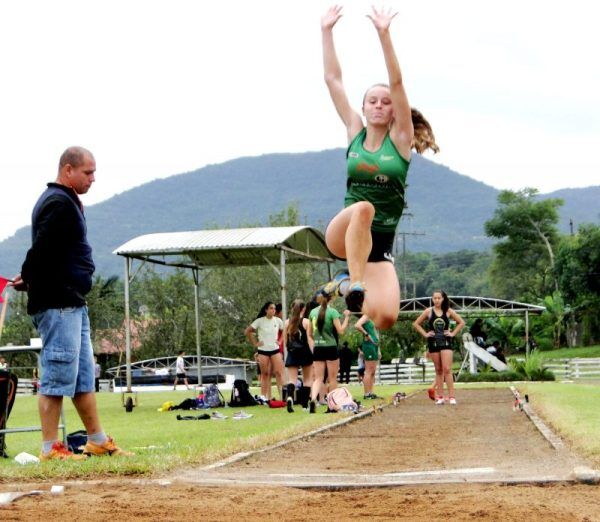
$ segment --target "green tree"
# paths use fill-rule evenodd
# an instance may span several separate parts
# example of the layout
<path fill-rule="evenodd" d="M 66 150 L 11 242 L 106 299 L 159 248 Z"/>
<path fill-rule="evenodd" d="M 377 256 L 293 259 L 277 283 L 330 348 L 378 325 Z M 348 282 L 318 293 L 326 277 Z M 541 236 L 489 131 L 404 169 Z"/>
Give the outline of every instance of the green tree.
<path fill-rule="evenodd" d="M 559 238 L 556 226 L 559 220 L 558 209 L 564 202 L 559 199 L 549 199 L 541 200 L 537 199 L 538 190 L 531 188 L 527 188 L 520 191 L 502 191 L 498 197 L 498 206 L 492 219 L 485 223 L 486 235 L 501 240 L 493 246 L 495 257 L 490 272 L 492 287 L 499 297 L 523 300 L 536 300 L 558 289 L 558 282 L 554 274 L 555 252 Z"/>
<path fill-rule="evenodd" d="M 181 350 L 191 351 L 190 348 L 195 346 L 194 286 L 191 276 L 182 269 L 178 268 L 163 277 L 152 269 L 147 269 L 142 275 L 137 285 L 139 289 L 132 308 L 137 312 L 134 317 L 139 325 L 143 325 L 139 330 L 139 339 L 142 347 L 135 353 L 138 359 L 175 355 Z"/>
<path fill-rule="evenodd" d="M 408 292 L 402 298 L 430 296 L 435 289 L 442 289 L 450 295 L 467 295 L 486 296 L 490 294 L 490 290 L 487 273 L 489 267 L 492 261 L 492 257 L 490 253 L 463 250 L 435 256 L 429 253 L 407 254 L 406 260 L 407 266 Z M 414 291 L 412 281 L 415 282 Z"/>
<path fill-rule="evenodd" d="M 513 348 L 520 348 L 524 343 L 524 337 L 525 333 L 524 322 L 522 319 L 512 317 L 500 316 L 498 317 L 485 319 L 484 323 L 488 336 L 487 342 L 491 344 L 494 340 L 498 341 L 507 354 Z"/>
<path fill-rule="evenodd" d="M 600 332 L 600 320 L 597 312 L 600 307 L 600 226 L 591 224 L 587 224 L 580 227 L 577 233 L 573 236 L 566 236 L 561 243 L 556 256 L 556 271 L 560 289 L 565 300 L 572 305 L 575 311 L 572 315 L 573 319 L 583 325 L 583 344 L 589 344 L 598 341 L 598 332 Z M 570 330 L 575 331 L 573 324 Z"/>
<path fill-rule="evenodd" d="M 546 310 L 543 312 L 542 317 L 546 318 L 550 324 L 553 340 L 553 344 L 555 348 L 559 348 L 562 336 L 565 318 L 571 314 L 572 310 L 570 306 L 566 304 L 560 291 L 555 291 L 552 295 L 546 296 L 543 301 Z"/>

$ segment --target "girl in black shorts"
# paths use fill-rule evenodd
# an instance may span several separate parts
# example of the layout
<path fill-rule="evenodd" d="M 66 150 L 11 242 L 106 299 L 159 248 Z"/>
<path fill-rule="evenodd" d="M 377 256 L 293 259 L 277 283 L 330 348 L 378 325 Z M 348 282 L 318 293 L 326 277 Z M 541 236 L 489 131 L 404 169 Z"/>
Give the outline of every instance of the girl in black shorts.
<path fill-rule="evenodd" d="M 335 334 L 342 335 L 348 326 L 350 311 L 345 309 L 343 322 L 339 322 L 342 315 L 335 308 L 328 306 L 332 296 L 321 292 L 317 297 L 319 306 L 310 312 L 309 319 L 312 324 L 312 331 L 309 338 L 313 344 L 314 372 L 310 406 L 310 413 L 316 413 L 316 402 L 321 384 L 323 381 L 326 368 L 328 374 L 329 392 L 337 387 L 337 377 L 339 369 L 339 358 L 337 342 Z"/>
<path fill-rule="evenodd" d="M 447 294 L 440 290 L 435 290 L 432 296 L 433 306 L 425 310 L 413 323 L 414 328 L 427 340 L 429 357 L 434 363 L 436 374 L 435 380 L 436 398 L 435 404 L 440 405 L 444 404 L 443 386 L 445 381 L 448 391 L 449 404 L 456 405 L 452 367 L 453 356 L 452 345 L 452 339 L 458 334 L 465 324 L 463 320 L 454 310 L 449 307 L 449 300 Z M 450 331 L 450 318 L 456 322 L 456 327 Z M 424 322 L 427 326 L 427 331 L 422 327 Z"/>
<path fill-rule="evenodd" d="M 294 402 L 299 402 L 306 408 L 310 393 L 310 388 L 312 384 L 313 348 L 311 344 L 312 338 L 312 326 L 309 320 L 303 316 L 307 307 L 303 300 L 297 299 L 292 303 L 290 317 L 285 321 L 284 338 L 286 343 L 287 353 L 285 364 L 288 376 L 287 393 L 287 411 L 292 414 Z M 301 366 L 303 385 L 297 397 L 295 397 L 296 384 L 298 377 L 298 370 Z"/>

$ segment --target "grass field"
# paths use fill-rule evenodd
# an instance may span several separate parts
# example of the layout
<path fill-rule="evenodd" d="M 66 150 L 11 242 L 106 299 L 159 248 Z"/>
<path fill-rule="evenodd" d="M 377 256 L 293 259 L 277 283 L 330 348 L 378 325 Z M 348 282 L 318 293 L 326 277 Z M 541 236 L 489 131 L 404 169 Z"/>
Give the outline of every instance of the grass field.
<path fill-rule="evenodd" d="M 135 457 L 119 459 L 95 459 L 84 462 L 46 463 L 42 466 L 32 465 L 21 466 L 12 459 L 0 460 L 0 481 L 20 478 L 39 479 L 53 477 L 69 478 L 97 476 L 111 474 L 133 475 L 158 474 L 186 465 L 207 463 L 228 455 L 261 447 L 287 438 L 293 435 L 307 432 L 335 421 L 335 416 L 322 414 L 310 415 L 298 407 L 293 414 L 288 414 L 285 408 L 273 409 L 263 406 L 244 408 L 247 413 L 253 413 L 253 418 L 246 420 L 233 420 L 230 416 L 238 410 L 231 408 L 222 408 L 217 410 L 230 417 L 225 420 L 178 421 L 175 415 L 200 415 L 211 410 L 157 412 L 163 402 L 172 401 L 177 404 L 191 396 L 191 392 L 146 392 L 138 394 L 138 406 L 130 413 L 125 413 L 120 394 L 101 393 L 97 395 L 98 405 L 103 428 L 124 448 L 136 452 Z M 39 424 L 36 396 L 17 396 L 8 427 L 33 426 Z M 13 457 L 22 451 L 38 455 L 40 448 L 40 432 L 7 434 L 8 454 Z M 68 432 L 84 429 L 70 401 L 64 402 Z M 411 392 L 410 386 L 385 386 L 385 394 L 390 396 L 397 391 Z M 362 395 L 358 386 L 349 386 L 350 391 L 358 397 Z M 366 406 L 374 401 L 365 401 Z"/>
<path fill-rule="evenodd" d="M 0 481 L 31 480 L 54 478 L 91 478 L 110 475 L 158 475 L 184 466 L 208 463 L 231 454 L 264 446 L 336 421 L 335 415 L 310 415 L 298 408 L 294 414 L 288 414 L 285 409 L 272 409 L 262 406 L 245 408 L 253 417 L 247 420 L 233 420 L 231 416 L 236 410 L 229 407 L 218 410 L 230 417 L 225 420 L 177 421 L 176 414 L 199 414 L 209 410 L 190 412 L 174 411 L 161 413 L 156 410 L 166 401 L 180 402 L 191 394 L 183 392 L 146 392 L 138 394 L 139 405 L 130 413 L 125 412 L 119 394 L 102 393 L 97 396 L 103 427 L 122 447 L 136 452 L 135 457 L 118 459 L 112 458 L 90 459 L 84 462 L 58 462 L 21 466 L 12 459 L 0 460 Z M 523 393 L 528 393 L 533 406 L 578 450 L 600 465 L 600 386 L 556 383 L 519 383 L 518 387 Z M 9 423 L 9 427 L 36 425 L 38 421 L 36 399 L 32 396 L 18 396 Z M 40 443 L 40 432 L 7 435 L 8 454 L 12 457 L 23 451 L 38 455 Z M 405 386 L 376 386 L 376 393 L 389 398 L 397 391 L 411 392 L 421 390 L 423 386 Z M 69 400 L 65 408 L 68 432 L 83 428 Z M 471 388 L 511 386 L 509 382 L 487 385 L 474 383 L 457 386 Z M 356 397 L 362 396 L 359 386 L 349 386 Z"/>
<path fill-rule="evenodd" d="M 555 350 L 541 352 L 545 358 L 553 359 L 562 358 L 596 358 L 600 357 L 600 345 L 596 345 L 594 346 L 567 348 L 563 348 Z"/>
<path fill-rule="evenodd" d="M 578 451 L 592 459 L 596 465 L 600 467 L 600 386 L 589 384 L 581 384 L 549 382 L 547 383 L 527 383 L 519 384 L 519 389 L 524 393 L 528 393 L 533 407 L 541 416 L 550 421 L 554 429 L 563 437 L 569 440 Z"/>

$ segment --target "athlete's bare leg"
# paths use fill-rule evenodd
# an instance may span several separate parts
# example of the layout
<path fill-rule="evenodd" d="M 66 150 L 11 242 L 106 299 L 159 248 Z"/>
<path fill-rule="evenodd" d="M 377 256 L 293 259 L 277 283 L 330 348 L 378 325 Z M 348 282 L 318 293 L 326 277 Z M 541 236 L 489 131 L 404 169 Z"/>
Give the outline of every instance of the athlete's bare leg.
<path fill-rule="evenodd" d="M 371 226 L 375 213 L 375 209 L 371 203 L 364 201 L 353 204 L 339 212 L 328 225 L 325 236 L 327 246 L 334 255 L 347 260 L 351 283 L 364 281 L 364 271 L 372 247 Z"/>
<path fill-rule="evenodd" d="M 363 312 L 369 316 L 377 328 L 382 329 L 389 329 L 394 325 L 398 317 L 400 305 L 400 288 L 394 265 L 390 262 L 386 261 L 381 262 L 367 263 L 364 272 L 364 280 L 366 288 Z"/>

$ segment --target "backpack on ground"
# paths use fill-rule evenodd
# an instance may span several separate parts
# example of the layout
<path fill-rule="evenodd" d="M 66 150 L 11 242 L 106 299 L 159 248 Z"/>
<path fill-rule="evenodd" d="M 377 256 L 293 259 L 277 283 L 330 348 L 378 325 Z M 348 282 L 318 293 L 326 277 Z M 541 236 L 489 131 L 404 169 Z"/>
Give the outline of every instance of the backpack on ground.
<path fill-rule="evenodd" d="M 354 401 L 350 392 L 344 387 L 338 387 L 327 394 L 327 402 L 329 410 L 334 412 L 341 411 L 358 411 L 358 404 Z"/>
<path fill-rule="evenodd" d="M 249 385 L 245 380 L 241 379 L 236 379 L 233 384 L 229 406 L 236 407 L 254 406 L 258 404 L 256 400 L 252 396 L 249 390 Z"/>
<path fill-rule="evenodd" d="M 197 399 L 193 398 L 186 398 L 179 404 L 171 408 L 171 410 L 194 410 L 198 409 Z"/>
<path fill-rule="evenodd" d="M 204 403 L 210 408 L 219 408 L 225 406 L 225 402 L 224 398 L 221 393 L 216 384 L 210 384 L 206 387 L 204 399 Z"/>
<path fill-rule="evenodd" d="M 0 370 L 0 429 L 6 428 L 6 424 L 8 417 L 10 414 L 14 403 L 18 382 L 17 376 L 7 370 Z M 0 457 L 6 457 L 5 433 L 0 433 Z"/>

